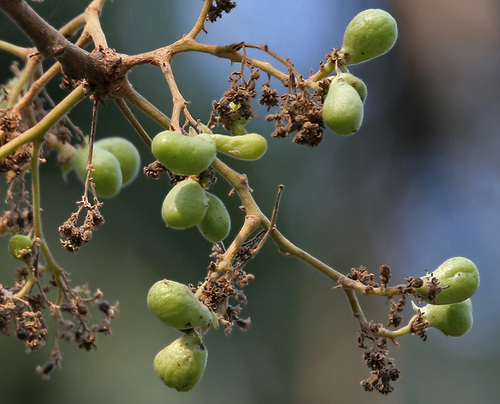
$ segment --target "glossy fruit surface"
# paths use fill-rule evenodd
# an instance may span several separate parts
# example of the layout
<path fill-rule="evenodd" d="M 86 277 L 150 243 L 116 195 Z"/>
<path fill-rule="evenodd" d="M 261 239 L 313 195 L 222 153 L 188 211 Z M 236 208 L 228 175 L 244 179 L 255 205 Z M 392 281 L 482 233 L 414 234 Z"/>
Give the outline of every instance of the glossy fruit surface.
<path fill-rule="evenodd" d="M 106 138 L 100 140 L 95 143 L 95 147 L 99 147 L 112 153 L 118 159 L 122 173 L 122 185 L 126 185 L 135 179 L 139 171 L 140 165 L 140 155 L 134 144 L 126 139 L 119 137 L 112 137 Z"/>
<path fill-rule="evenodd" d="M 350 135 L 356 132 L 361 126 L 363 118 L 363 103 L 357 91 L 341 76 L 334 78 L 331 82 L 323 106 L 323 118 L 325 123 L 331 130 L 340 135 Z"/>
<path fill-rule="evenodd" d="M 15 258 L 19 260 L 23 260 L 22 250 L 31 249 L 32 245 L 32 241 L 30 237 L 25 235 L 21 235 L 15 234 L 17 235 L 12 236 L 9 242 L 9 248 L 11 255 Z"/>
<path fill-rule="evenodd" d="M 187 178 L 174 186 L 167 195 L 164 200 L 162 207 L 162 217 L 166 224 L 170 227 L 178 229 L 185 229 L 197 225 L 204 218 L 208 208 L 208 200 L 205 191 L 198 182 L 191 178 Z"/>
<path fill-rule="evenodd" d="M 186 285 L 176 282 L 168 280 L 162 280 L 155 283 L 150 289 L 148 293 L 147 300 L 148 305 L 153 313 L 163 322 L 169 326 L 182 330 L 194 328 L 203 328 L 214 324 L 216 320 L 213 313 L 197 299 L 193 292 Z"/>
<path fill-rule="evenodd" d="M 443 288 L 437 295 L 437 300 L 428 302 L 436 305 L 456 303 L 466 300 L 476 292 L 479 286 L 480 281 L 480 277 L 478 269 L 472 261 L 463 257 L 455 257 L 447 260 L 443 263 L 427 277 L 421 278 L 424 280 L 435 277 L 438 281 L 438 286 Z M 429 291 L 427 284 L 416 290 L 421 296 L 426 297 Z"/>
<path fill-rule="evenodd" d="M 396 41 L 398 36 L 397 24 L 394 18 L 388 13 L 379 9 L 368 9 L 355 16 L 348 25 L 345 32 L 342 46 L 340 53 L 348 65 L 357 64 L 381 55 L 387 52 L 392 48 Z"/>
<path fill-rule="evenodd" d="M 462 302 L 444 305 L 436 305 L 430 304 L 420 309 L 422 313 L 422 319 L 430 327 L 438 329 L 444 333 L 445 335 L 458 337 L 463 335 L 471 328 L 473 323 L 472 306 L 470 299 L 462 301 Z"/>
<path fill-rule="evenodd" d="M 215 141 L 217 146 L 217 150 L 221 152 L 240 159 L 247 160 L 255 160 L 261 157 L 267 151 L 267 142 L 264 137 L 256 133 L 249 133 L 235 136 L 231 136 L 219 134 L 215 134 L 211 135 Z"/>
<path fill-rule="evenodd" d="M 208 209 L 204 218 L 198 225 L 199 230 L 204 236 L 208 240 L 215 243 L 221 241 L 226 238 L 230 230 L 230 216 L 223 202 L 216 196 L 210 193 L 206 192 L 208 200 Z"/>
<path fill-rule="evenodd" d="M 207 169 L 213 161 L 216 155 L 217 149 L 215 142 L 209 134 L 203 133 L 196 136 L 186 136 L 176 132 L 167 130 L 156 135 L 152 143 L 152 151 L 154 156 L 166 167 L 173 172 L 180 175 L 193 175 L 198 174 Z"/>
<path fill-rule="evenodd" d="M 99 147 L 94 147 L 93 152 L 92 163 L 94 170 L 91 174 L 94 181 L 96 194 L 102 197 L 113 197 L 120 191 L 122 184 L 122 174 L 120 165 L 118 159 L 110 152 Z M 86 167 L 89 147 L 88 145 L 79 149 L 73 154 L 72 165 L 81 181 L 85 182 L 87 172 Z"/>
<path fill-rule="evenodd" d="M 186 333 L 180 338 L 176 340 L 157 354 L 154 360 L 154 367 L 156 372 L 166 385 L 181 392 L 189 391 L 199 382 L 204 372 L 206 365 L 208 356 L 208 352 L 196 332 L 192 332 Z"/>

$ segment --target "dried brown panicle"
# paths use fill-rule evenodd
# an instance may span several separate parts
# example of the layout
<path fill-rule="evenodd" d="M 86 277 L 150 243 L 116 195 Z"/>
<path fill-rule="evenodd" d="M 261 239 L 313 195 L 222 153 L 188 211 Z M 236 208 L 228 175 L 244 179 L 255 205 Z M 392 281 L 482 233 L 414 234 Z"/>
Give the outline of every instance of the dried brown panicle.
<path fill-rule="evenodd" d="M 219 18 L 221 18 L 223 12 L 228 13 L 235 7 L 236 7 L 236 3 L 232 1 L 226 0 L 215 0 L 210 7 L 207 17 L 207 21 L 214 22 Z"/>

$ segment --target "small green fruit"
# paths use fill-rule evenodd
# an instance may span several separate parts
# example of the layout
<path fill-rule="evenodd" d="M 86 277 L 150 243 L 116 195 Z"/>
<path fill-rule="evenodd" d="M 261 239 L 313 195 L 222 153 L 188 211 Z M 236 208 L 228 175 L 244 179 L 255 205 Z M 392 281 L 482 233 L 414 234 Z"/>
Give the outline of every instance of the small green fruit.
<path fill-rule="evenodd" d="M 166 385 L 181 392 L 189 391 L 199 382 L 204 372 L 208 356 L 208 352 L 197 333 L 193 331 L 184 335 L 159 352 L 154 359 L 154 367 L 156 372 Z"/>
<path fill-rule="evenodd" d="M 91 174 L 94 181 L 96 194 L 102 197 L 112 197 L 119 193 L 122 186 L 122 173 L 118 159 L 110 152 L 99 147 L 93 147 L 92 163 L 94 170 Z M 81 181 L 85 182 L 87 172 L 86 167 L 89 149 L 87 145 L 75 151 L 72 161 L 72 165 Z"/>
<path fill-rule="evenodd" d="M 208 207 L 208 200 L 205 192 L 203 188 L 198 182 L 191 178 L 187 178 L 174 186 L 167 195 L 162 206 L 162 217 L 168 226 L 177 229 L 185 229 L 198 224 L 205 217 Z"/>
<path fill-rule="evenodd" d="M 168 280 L 162 280 L 155 283 L 150 289 L 147 298 L 148 305 L 153 313 L 163 322 L 169 326 L 182 330 L 194 328 L 203 328 L 208 326 L 217 324 L 217 320 L 214 313 L 199 301 L 191 290 L 186 285 L 176 282 Z"/>
<path fill-rule="evenodd" d="M 324 121 L 331 130 L 341 135 L 350 135 L 356 132 L 361 126 L 363 118 L 363 103 L 357 90 L 346 81 L 342 76 L 338 76 L 331 81 L 327 95 L 324 101 L 322 114 Z"/>
<path fill-rule="evenodd" d="M 363 103 L 365 102 L 367 95 L 367 88 L 364 82 L 359 78 L 350 73 L 341 73 L 341 75 L 340 76 L 344 78 L 358 93 Z"/>
<path fill-rule="evenodd" d="M 264 137 L 256 133 L 249 133 L 241 135 L 233 136 L 217 134 L 210 135 L 215 141 L 217 146 L 217 150 L 221 152 L 240 159 L 247 160 L 255 160 L 261 157 L 267 151 L 267 142 Z"/>
<path fill-rule="evenodd" d="M 420 309 L 422 313 L 422 321 L 428 324 L 428 326 L 438 329 L 446 335 L 456 337 L 464 335 L 471 327 L 473 323 L 472 306 L 470 299 L 468 299 L 458 303 L 438 305 L 429 304 Z"/>
<path fill-rule="evenodd" d="M 119 137 L 112 137 L 108 138 L 102 139 L 95 143 L 95 147 L 99 147 L 112 153 L 117 159 L 120 165 L 122 176 L 122 184 L 123 186 L 133 181 L 139 172 L 140 164 L 140 155 L 134 144 L 126 139 Z"/>
<path fill-rule="evenodd" d="M 424 281 L 430 278 L 437 278 L 438 282 L 438 286 L 444 289 L 439 292 L 435 301 L 428 302 L 437 305 L 442 305 L 460 302 L 465 300 L 472 296 L 478 289 L 480 281 L 480 277 L 479 272 L 475 264 L 469 259 L 462 257 L 455 257 L 447 260 L 428 276 L 422 278 Z M 416 290 L 421 296 L 426 297 L 429 292 L 428 284 L 424 285 Z"/>
<path fill-rule="evenodd" d="M 17 235 L 12 236 L 9 242 L 9 247 L 11 255 L 15 258 L 19 260 L 23 260 L 25 255 L 24 253 L 29 252 L 28 250 L 31 250 L 32 246 L 32 241 L 29 236 L 16 234 Z"/>
<path fill-rule="evenodd" d="M 230 230 L 230 216 L 223 202 L 216 196 L 210 193 L 206 192 L 208 200 L 208 209 L 204 218 L 198 225 L 199 230 L 204 236 L 208 240 L 214 243 L 223 240 L 228 234 Z"/>
<path fill-rule="evenodd" d="M 173 172 L 180 175 L 194 175 L 200 173 L 208 168 L 215 158 L 217 150 L 215 142 L 209 134 L 203 133 L 196 136 L 185 136 L 179 133 L 173 131 L 167 130 L 156 135 L 152 143 L 152 151 L 154 156 L 166 167 Z"/>
<path fill-rule="evenodd" d="M 379 9 L 368 9 L 355 16 L 348 25 L 345 32 L 342 46 L 340 52 L 344 59 L 346 64 L 351 65 L 363 62 L 381 55 L 387 52 L 392 48 L 396 41 L 398 36 L 397 24 L 394 18 L 388 13 Z"/>

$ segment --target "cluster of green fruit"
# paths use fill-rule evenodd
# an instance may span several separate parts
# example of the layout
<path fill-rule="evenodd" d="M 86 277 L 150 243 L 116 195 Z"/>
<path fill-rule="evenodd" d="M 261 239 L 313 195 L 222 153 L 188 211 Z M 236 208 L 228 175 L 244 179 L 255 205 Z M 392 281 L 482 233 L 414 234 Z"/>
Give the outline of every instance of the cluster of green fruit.
<path fill-rule="evenodd" d="M 186 229 L 197 225 L 201 233 L 211 242 L 219 242 L 227 236 L 230 230 L 230 216 L 223 202 L 216 196 L 206 191 L 199 181 L 199 174 L 207 169 L 212 164 L 218 151 L 243 160 L 255 160 L 261 157 L 267 149 L 267 140 L 262 136 L 255 133 L 245 133 L 237 136 L 206 133 L 198 134 L 191 130 L 188 136 L 170 130 L 166 130 L 156 135 L 152 143 L 152 153 L 168 169 L 178 175 L 188 177 L 179 182 L 172 188 L 163 201 L 162 210 L 162 216 L 167 226 L 177 229 Z"/>
<path fill-rule="evenodd" d="M 153 313 L 164 323 L 183 332 L 182 336 L 160 351 L 154 359 L 154 367 L 156 372 L 166 385 L 181 391 L 187 391 L 192 389 L 202 377 L 207 363 L 208 352 L 203 343 L 201 335 L 204 329 L 213 326 L 217 327 L 218 323 L 216 315 L 198 300 L 192 291 L 185 285 L 169 280 L 162 280 L 155 283 L 151 288 L 147 297 L 147 303 Z"/>
<path fill-rule="evenodd" d="M 118 194 L 122 187 L 133 181 L 136 177 L 138 173 L 140 165 L 140 156 L 138 151 L 134 145 L 129 141 L 120 137 L 112 137 L 99 140 L 94 143 L 92 158 L 92 163 L 94 170 L 92 173 L 96 195 L 103 197 L 112 197 Z M 88 144 L 76 150 L 72 157 L 71 164 L 81 181 L 85 182 L 87 175 L 87 162 L 89 151 L 89 146 Z"/>
<path fill-rule="evenodd" d="M 368 9 L 358 14 L 348 25 L 345 32 L 342 46 L 338 52 L 338 64 L 342 66 L 358 64 L 386 53 L 392 48 L 396 41 L 398 34 L 396 20 L 388 13 L 379 9 Z M 337 70 L 336 76 L 331 80 L 326 98 L 323 105 L 323 120 L 331 130 L 341 135 L 350 135 L 356 132 L 361 126 L 364 112 L 363 105 L 367 94 L 366 87 L 362 80 L 348 73 Z"/>
<path fill-rule="evenodd" d="M 434 272 L 420 279 L 424 280 L 424 285 L 417 289 L 420 296 L 424 297 L 429 304 L 422 308 L 418 308 L 414 305 L 415 310 L 420 310 L 422 314 L 422 320 L 428 327 L 432 327 L 440 330 L 446 335 L 457 337 L 463 335 L 471 328 L 473 320 L 472 313 L 472 306 L 470 298 L 477 290 L 479 286 L 480 280 L 479 272 L 476 266 L 471 260 L 461 257 L 453 257 L 442 263 Z M 430 292 L 432 287 L 429 283 L 433 278 L 437 278 L 437 286 L 441 289 L 437 295 L 429 298 Z"/>

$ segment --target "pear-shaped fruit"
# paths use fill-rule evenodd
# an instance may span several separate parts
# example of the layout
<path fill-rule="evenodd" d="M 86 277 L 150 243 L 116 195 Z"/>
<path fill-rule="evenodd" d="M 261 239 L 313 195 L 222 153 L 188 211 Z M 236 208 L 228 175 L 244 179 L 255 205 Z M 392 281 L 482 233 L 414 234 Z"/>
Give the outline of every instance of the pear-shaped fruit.
<path fill-rule="evenodd" d="M 437 305 L 448 304 L 460 302 L 465 300 L 472 296 L 478 289 L 480 281 L 480 277 L 478 269 L 472 261 L 463 257 L 455 257 L 447 260 L 429 275 L 422 278 L 424 281 L 435 277 L 438 281 L 438 287 L 444 288 L 438 293 L 435 301 L 428 300 L 428 302 Z M 416 289 L 421 296 L 426 297 L 429 292 L 429 288 L 425 281 L 423 287 Z"/>
<path fill-rule="evenodd" d="M 208 200 L 205 192 L 200 184 L 195 180 L 191 178 L 187 178 L 174 186 L 167 195 L 164 200 L 162 207 L 162 217 L 168 226 L 177 229 L 185 229 L 197 225 L 204 218 L 208 208 Z"/>
<path fill-rule="evenodd" d="M 363 103 L 365 102 L 367 95 L 367 88 L 364 82 L 359 78 L 350 73 L 341 73 L 341 75 L 340 76 L 344 78 L 358 93 Z"/>
<path fill-rule="evenodd" d="M 208 356 L 208 352 L 200 338 L 194 330 L 185 334 L 180 338 L 176 340 L 159 352 L 154 359 L 154 367 L 156 372 L 166 385 L 181 392 L 189 391 L 199 382 L 204 372 Z"/>
<path fill-rule="evenodd" d="M 134 144 L 126 139 L 119 137 L 109 137 L 97 141 L 94 146 L 99 147 L 112 153 L 117 159 L 120 165 L 122 176 L 122 185 L 126 185 L 135 179 L 139 171 L 140 165 L 140 156 L 138 151 Z"/>
<path fill-rule="evenodd" d="M 155 283 L 150 289 L 147 298 L 147 303 L 151 310 L 161 321 L 170 326 L 181 330 L 185 330 L 193 328 L 203 328 L 212 325 L 217 325 L 215 314 L 199 301 L 189 287 L 180 283 L 168 280 L 162 280 Z"/>
<path fill-rule="evenodd" d="M 208 240 L 215 243 L 224 239 L 228 234 L 230 230 L 230 216 L 223 202 L 216 196 L 210 193 L 206 192 L 208 200 L 208 209 L 204 218 L 198 225 L 199 230 L 204 236 Z"/>
<path fill-rule="evenodd" d="M 91 174 L 94 181 L 96 194 L 102 197 L 112 197 L 119 193 L 122 186 L 122 171 L 118 159 L 110 152 L 99 147 L 93 147 L 92 163 L 94 170 Z M 89 150 L 89 146 L 87 145 L 75 151 L 72 160 L 72 165 L 81 181 L 84 183 L 87 175 L 86 167 Z"/>
<path fill-rule="evenodd" d="M 203 133 L 196 136 L 186 136 L 173 131 L 167 130 L 156 135 L 152 143 L 152 151 L 154 156 L 166 167 L 173 172 L 180 175 L 194 175 L 200 173 L 208 168 L 215 158 L 217 150 L 215 142 L 209 134 Z"/>
<path fill-rule="evenodd" d="M 323 117 L 324 121 L 330 129 L 340 135 L 350 135 L 356 132 L 361 126 L 363 118 L 363 103 L 357 90 L 347 82 L 347 80 L 341 76 L 337 76 L 331 82 L 323 106 Z"/>
<path fill-rule="evenodd" d="M 256 133 L 249 133 L 235 136 L 231 136 L 219 134 L 212 134 L 211 136 L 215 141 L 217 146 L 217 150 L 224 153 L 239 159 L 248 160 L 255 160 L 261 157 L 267 151 L 267 142 L 264 137 Z"/>
<path fill-rule="evenodd" d="M 464 335 L 472 326 L 473 322 L 472 309 L 472 304 L 469 298 L 461 302 L 451 304 L 437 305 L 429 304 L 420 309 L 422 313 L 422 321 L 430 327 L 438 329 L 446 335 L 456 337 Z"/>
<path fill-rule="evenodd" d="M 378 9 L 368 9 L 355 16 L 348 25 L 345 32 L 342 46 L 340 52 L 346 64 L 351 65 L 363 62 L 381 55 L 389 51 L 394 45 L 398 36 L 397 24 L 394 18 L 388 12 Z"/>

